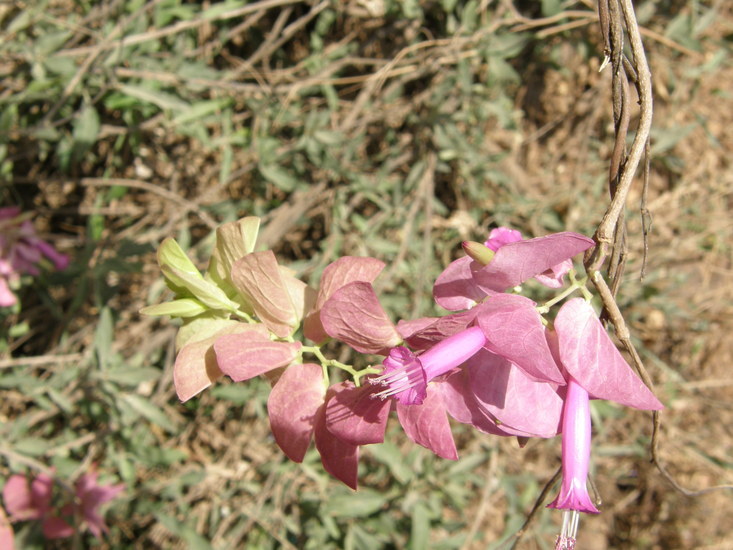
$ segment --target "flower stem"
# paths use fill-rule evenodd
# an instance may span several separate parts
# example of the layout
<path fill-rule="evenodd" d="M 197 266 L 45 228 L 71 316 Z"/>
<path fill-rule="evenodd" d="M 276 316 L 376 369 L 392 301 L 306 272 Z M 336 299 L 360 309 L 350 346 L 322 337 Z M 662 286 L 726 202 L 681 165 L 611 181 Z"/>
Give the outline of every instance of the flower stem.
<path fill-rule="evenodd" d="M 570 270 L 568 273 L 571 283 L 569 287 L 553 298 L 542 305 L 537 307 L 538 312 L 541 314 L 547 313 L 550 309 L 550 308 L 570 295 L 577 290 L 581 291 L 586 299 L 590 299 L 590 294 L 586 287 L 588 277 L 586 276 L 581 279 L 577 280 L 575 270 Z"/>

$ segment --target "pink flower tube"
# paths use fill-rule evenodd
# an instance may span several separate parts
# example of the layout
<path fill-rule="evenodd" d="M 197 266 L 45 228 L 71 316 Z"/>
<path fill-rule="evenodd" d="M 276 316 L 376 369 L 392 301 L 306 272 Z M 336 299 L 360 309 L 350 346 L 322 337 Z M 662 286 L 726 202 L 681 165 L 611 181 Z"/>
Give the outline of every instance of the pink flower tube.
<path fill-rule="evenodd" d="M 586 485 L 589 467 L 591 448 L 591 421 L 589 403 L 589 394 L 572 377 L 568 382 L 562 422 L 562 471 L 563 477 L 560 494 L 548 507 L 565 510 L 572 510 L 589 513 L 599 513 L 598 509 L 594 506 L 587 491 Z"/>
<path fill-rule="evenodd" d="M 586 486 L 591 452 L 591 421 L 589 403 L 589 394 L 571 377 L 568 382 L 562 422 L 562 473 L 563 477 L 559 496 L 547 507 L 564 510 L 562 530 L 556 541 L 556 550 L 574 550 L 579 520 L 579 512 L 598 514 L 599 510 L 595 507 L 588 493 Z"/>
<path fill-rule="evenodd" d="M 383 375 L 369 381 L 374 384 L 385 386 L 384 390 L 374 395 L 384 399 L 392 397 L 403 405 L 422 404 L 427 394 L 427 383 L 438 376 L 446 373 L 459 366 L 480 350 L 487 342 L 481 327 L 475 326 L 463 330 L 443 340 L 419 356 L 403 346 L 393 347 L 383 362 L 385 369 Z"/>

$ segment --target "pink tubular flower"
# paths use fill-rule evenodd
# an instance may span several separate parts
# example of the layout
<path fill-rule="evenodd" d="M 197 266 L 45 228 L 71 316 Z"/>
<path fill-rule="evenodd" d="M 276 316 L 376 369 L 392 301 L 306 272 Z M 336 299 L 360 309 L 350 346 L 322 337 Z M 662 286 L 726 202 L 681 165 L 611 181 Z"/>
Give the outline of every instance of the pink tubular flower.
<path fill-rule="evenodd" d="M 588 392 L 571 378 L 568 383 L 566 396 L 563 410 L 562 429 L 562 470 L 563 478 L 560 493 L 557 497 L 548 507 L 559 509 L 598 514 L 599 512 L 592 502 L 588 494 L 586 484 L 589 466 L 591 447 L 591 422 Z"/>
<path fill-rule="evenodd" d="M 326 425 L 329 431 L 339 439 L 358 445 L 383 442 L 388 412 L 393 398 L 399 421 L 408 437 L 413 441 L 429 449 L 442 458 L 454 460 L 458 457 L 447 416 L 446 402 L 439 382 L 443 376 L 460 365 L 481 349 L 486 340 L 480 327 L 475 326 L 461 330 L 443 339 L 419 355 L 401 346 L 392 349 L 384 361 L 385 370 L 381 376 L 369 380 L 370 385 L 341 392 L 330 401 L 326 409 Z"/>
<path fill-rule="evenodd" d="M 555 332 L 549 340 L 565 372 L 568 381 L 562 420 L 562 463 L 563 479 L 559 495 L 548 507 L 564 510 L 562 531 L 556 542 L 556 550 L 570 550 L 574 548 L 580 512 L 598 513 L 587 492 L 586 484 L 591 448 L 591 422 L 589 406 L 589 398 L 605 399 L 643 410 L 660 410 L 663 405 L 635 374 L 616 348 L 589 303 L 580 297 L 565 302 L 555 320 Z"/>
<path fill-rule="evenodd" d="M 563 524 L 561 532 L 556 541 L 556 550 L 574 550 L 579 522 L 579 512 L 598 514 L 599 510 L 593 505 L 586 487 L 591 451 L 591 421 L 588 392 L 571 378 L 568 382 L 562 421 L 562 481 L 560 493 L 548 507 L 563 510 Z"/>
<path fill-rule="evenodd" d="M 427 383 L 459 366 L 480 350 L 487 341 L 481 328 L 474 326 L 463 330 L 445 339 L 422 354 L 417 356 L 405 347 L 401 346 L 392 349 L 384 361 L 384 372 L 380 377 L 369 379 L 370 383 L 383 386 L 386 388 L 375 395 L 383 399 L 391 396 L 398 402 L 405 405 L 422 404 L 427 394 Z"/>

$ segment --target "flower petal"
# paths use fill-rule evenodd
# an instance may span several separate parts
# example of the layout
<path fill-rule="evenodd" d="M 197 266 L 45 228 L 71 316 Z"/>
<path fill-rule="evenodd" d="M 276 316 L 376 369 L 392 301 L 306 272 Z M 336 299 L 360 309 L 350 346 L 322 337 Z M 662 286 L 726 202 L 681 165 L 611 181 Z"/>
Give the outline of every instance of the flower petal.
<path fill-rule="evenodd" d="M 201 340 L 193 339 L 183 346 L 178 353 L 174 366 L 173 374 L 174 384 L 179 399 L 184 402 L 202 391 L 223 375 L 222 371 L 219 367 L 213 345 L 222 335 L 240 332 L 255 333 L 262 337 L 267 334 L 267 329 L 262 325 L 249 325 L 237 322 L 229 322 L 224 324 L 215 324 L 214 327 L 223 326 L 216 333 Z"/>
<path fill-rule="evenodd" d="M 343 441 L 355 445 L 383 443 L 386 426 L 391 405 L 389 400 L 374 398 L 374 388 L 370 386 L 355 387 L 351 382 L 345 382 L 336 386 L 335 394 L 328 402 L 326 409 L 326 427 L 334 435 Z"/>
<path fill-rule="evenodd" d="M 358 468 L 359 446 L 348 443 L 333 435 L 326 427 L 325 407 L 321 407 L 318 412 L 314 428 L 314 436 L 316 447 L 321 456 L 321 461 L 325 470 L 351 488 L 356 490 L 358 483 Z M 326 401 L 330 400 L 336 390 L 332 387 L 327 391 Z"/>
<path fill-rule="evenodd" d="M 445 339 L 467 328 L 474 320 L 483 307 L 483 303 L 475 308 L 463 312 L 447 315 L 436 319 L 431 323 L 410 334 L 405 336 L 405 340 L 414 350 L 422 350 L 430 348 Z"/>
<path fill-rule="evenodd" d="M 432 382 L 431 391 L 441 391 L 447 413 L 458 422 L 471 425 L 482 433 L 504 436 L 515 435 L 526 435 L 508 428 L 506 432 L 496 419 L 481 410 L 471 390 L 466 369 L 461 369 L 450 375 L 444 380 Z"/>
<path fill-rule="evenodd" d="M 536 381 L 527 376 L 523 371 L 504 358 L 487 351 L 481 351 L 468 361 L 465 368 L 468 377 L 470 388 L 481 410 L 500 421 L 502 428 L 508 427 L 527 435 L 546 438 L 555 436 L 559 431 L 563 405 L 563 401 L 551 384 Z"/>
<path fill-rule="evenodd" d="M 304 335 L 309 339 L 317 343 L 323 342 L 328 336 L 323 327 L 320 317 L 320 311 L 324 304 L 337 290 L 350 283 L 358 281 L 372 283 L 381 272 L 385 265 L 382 261 L 369 257 L 359 257 L 347 256 L 338 259 L 327 266 L 324 270 L 321 278 L 315 305 L 304 321 Z"/>
<path fill-rule="evenodd" d="M 272 341 L 267 337 L 255 331 L 248 331 L 238 334 L 226 334 L 218 337 L 214 343 L 214 349 L 218 365 L 222 372 L 237 382 L 248 380 L 266 372 L 289 364 L 294 360 L 302 346 L 301 342 L 280 342 Z"/>
<path fill-rule="evenodd" d="M 446 406 L 440 391 L 434 391 L 435 384 L 431 384 L 426 397 L 421 405 L 403 405 L 398 403 L 396 407 L 399 420 L 405 432 L 411 440 L 429 449 L 442 458 L 453 460 L 457 460 L 458 456 L 447 415 Z"/>
<path fill-rule="evenodd" d="M 325 390 L 322 367 L 314 364 L 304 364 L 300 365 L 292 365 L 285 370 L 271 391 L 267 403 L 270 425 L 275 441 L 289 459 L 299 463 L 303 460 L 311 439 L 317 414 L 324 402 Z"/>
<path fill-rule="evenodd" d="M 589 248 L 594 245 L 594 240 L 574 232 L 562 232 L 542 237 L 514 242 L 510 242 L 498 248 L 494 257 L 489 264 L 474 273 L 474 280 L 485 293 L 502 292 L 540 274 Z"/>
<path fill-rule="evenodd" d="M 231 272 L 231 279 L 236 288 L 253 307 L 256 314 L 273 333 L 280 337 L 288 337 L 299 323 L 297 309 L 292 302 L 290 294 L 283 280 L 280 269 L 274 254 L 271 250 L 248 254 L 234 263 Z"/>
<path fill-rule="evenodd" d="M 556 363 L 548 346 L 542 321 L 533 301 L 521 295 L 496 295 L 482 306 L 477 320 L 487 339 L 486 348 L 496 354 L 506 358 L 520 368 L 531 378 L 539 382 L 551 382 L 565 385 L 565 380 Z"/>
<path fill-rule="evenodd" d="M 506 227 L 498 227 L 490 231 L 489 238 L 485 241 L 484 245 L 495 252 L 500 248 L 505 245 L 513 242 L 517 242 L 523 240 L 522 235 L 520 231 L 511 229 Z"/>
<path fill-rule="evenodd" d="M 449 311 L 457 311 L 471 308 L 486 297 L 487 293 L 479 287 L 474 279 L 472 266 L 482 267 L 467 256 L 453 261 L 438 277 L 433 288 L 433 295 L 437 304 Z"/>
<path fill-rule="evenodd" d="M 11 526 L 3 508 L 0 505 L 0 548 L 8 550 L 15 550 L 14 534 L 12 526 Z M 0 219 L 2 219 L 1 215 Z"/>
<path fill-rule="evenodd" d="M 566 302 L 559 311 L 555 321 L 555 328 L 558 340 L 560 358 L 566 370 L 579 384 L 595 398 L 609 400 L 624 405 L 643 410 L 659 410 L 664 407 L 661 403 L 630 367 L 611 340 L 590 304 L 581 298 L 575 298 Z"/>
<path fill-rule="evenodd" d="M 390 348 L 400 343 L 401 339 L 395 328 L 382 307 L 371 284 L 366 282 L 353 282 L 341 288 L 333 294 L 323 306 L 320 317 L 324 327 L 328 335 L 344 342 L 359 352 L 386 355 Z"/>
<path fill-rule="evenodd" d="M 50 501 L 50 488 L 48 495 L 48 501 L 45 506 L 40 505 L 41 503 L 34 496 L 31 484 L 25 476 L 18 474 L 14 474 L 8 478 L 3 489 L 3 497 L 6 509 L 11 518 L 16 521 L 23 521 L 41 518 Z"/>

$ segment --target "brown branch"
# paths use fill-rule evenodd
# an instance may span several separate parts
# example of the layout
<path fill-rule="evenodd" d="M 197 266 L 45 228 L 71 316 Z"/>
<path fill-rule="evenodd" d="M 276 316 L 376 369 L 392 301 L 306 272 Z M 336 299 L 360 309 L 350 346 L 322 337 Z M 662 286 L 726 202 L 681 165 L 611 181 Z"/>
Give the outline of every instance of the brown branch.
<path fill-rule="evenodd" d="M 522 526 L 502 548 L 507 548 L 507 550 L 511 550 L 515 548 L 526 532 L 527 528 L 538 512 L 541 508 L 550 491 L 560 478 L 563 469 L 559 467 L 553 476 L 545 485 L 542 491 L 536 500 L 531 511 L 529 513 Z"/>

